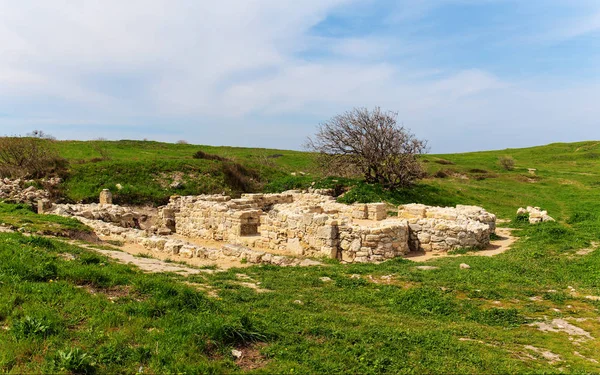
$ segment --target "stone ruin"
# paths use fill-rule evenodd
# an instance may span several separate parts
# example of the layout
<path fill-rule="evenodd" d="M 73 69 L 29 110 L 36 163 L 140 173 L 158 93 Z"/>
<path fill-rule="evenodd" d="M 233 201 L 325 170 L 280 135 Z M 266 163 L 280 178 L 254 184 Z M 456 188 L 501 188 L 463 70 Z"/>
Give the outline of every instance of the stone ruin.
<path fill-rule="evenodd" d="M 479 207 L 471 206 L 458 206 L 454 208 L 431 207 L 415 204 L 400 206 L 397 216 L 388 216 L 388 206 L 384 203 L 358 204 L 349 205 L 337 203 L 333 197 L 319 194 L 290 191 L 279 194 L 245 194 L 239 199 L 218 195 L 172 197 L 168 205 L 158 211 L 163 228 L 188 237 L 222 241 L 252 247 L 286 252 L 300 256 L 337 258 L 345 262 L 378 262 L 405 255 L 411 251 L 444 252 L 461 248 L 484 248 L 489 244 L 490 236 L 495 230 L 496 217 Z"/>
<path fill-rule="evenodd" d="M 529 206 L 526 208 L 519 208 L 516 215 L 528 215 L 528 220 L 530 224 L 535 224 L 543 222 L 555 221 L 555 219 L 549 216 L 547 211 L 543 210 L 538 207 L 533 207 Z"/>
<path fill-rule="evenodd" d="M 34 205 L 41 199 L 46 199 L 50 197 L 50 193 L 43 189 L 39 189 L 34 186 L 35 182 L 34 180 L 12 179 L 5 178 L 0 180 L 0 200 L 17 203 L 24 203 Z M 62 180 L 59 178 L 49 178 L 51 179 L 41 181 L 48 186 L 57 186 Z"/>
<path fill-rule="evenodd" d="M 98 234 L 141 245 L 150 250 L 164 252 L 184 257 L 195 257 L 211 259 L 230 258 L 244 259 L 251 263 L 267 263 L 281 265 L 306 265 L 307 257 L 338 259 L 345 263 L 379 262 L 407 255 L 411 252 L 426 252 L 441 253 L 462 248 L 486 248 L 495 229 L 496 216 L 477 206 L 433 207 L 417 204 L 402 205 L 398 208 L 381 203 L 347 205 L 336 202 L 334 197 L 315 192 L 288 191 L 280 194 L 245 194 L 237 200 L 223 195 L 173 196 L 166 206 L 159 207 L 157 217 L 152 220 L 134 209 L 111 204 L 104 193 L 103 204 L 56 204 L 40 203 L 40 212 L 56 214 L 76 218 L 94 229 Z M 198 245 L 194 240 L 222 243 L 220 248 Z"/>

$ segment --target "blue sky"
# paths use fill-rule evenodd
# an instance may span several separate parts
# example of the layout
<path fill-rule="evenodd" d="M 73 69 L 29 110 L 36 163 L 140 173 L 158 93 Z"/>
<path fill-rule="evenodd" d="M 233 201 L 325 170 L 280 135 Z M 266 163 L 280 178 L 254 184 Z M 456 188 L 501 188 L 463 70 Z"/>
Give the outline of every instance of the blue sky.
<path fill-rule="evenodd" d="M 173 142 L 183 138 L 191 143 L 299 149 L 320 122 L 355 106 L 379 106 L 399 113 L 399 121 L 421 138 L 428 139 L 432 152 L 456 152 L 514 147 L 600 138 L 600 0 L 313 0 L 226 0 L 218 2 L 195 0 L 68 1 L 0 0 L 0 135 L 24 134 L 38 128 L 61 139 L 151 139 Z"/>

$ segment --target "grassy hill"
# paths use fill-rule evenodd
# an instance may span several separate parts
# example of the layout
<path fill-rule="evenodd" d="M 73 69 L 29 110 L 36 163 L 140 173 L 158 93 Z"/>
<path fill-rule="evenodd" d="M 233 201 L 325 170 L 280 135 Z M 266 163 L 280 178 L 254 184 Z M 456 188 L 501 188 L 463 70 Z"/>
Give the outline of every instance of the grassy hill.
<path fill-rule="evenodd" d="M 508 218 L 512 216 L 517 206 L 536 205 L 549 209 L 557 217 L 565 219 L 578 210 L 586 210 L 594 200 L 593 196 L 600 185 L 600 142 L 588 142 L 557 144 L 530 148 L 445 155 L 427 155 L 423 157 L 429 176 L 414 188 L 390 192 L 352 180 L 342 179 L 323 179 L 313 165 L 313 154 L 303 152 L 266 149 L 202 146 L 141 141 L 94 142 L 62 141 L 57 143 L 61 155 L 70 161 L 72 171 L 65 184 L 64 195 L 71 201 L 95 202 L 103 187 L 112 190 L 118 203 L 163 203 L 173 194 L 229 193 L 234 195 L 242 192 L 263 191 L 275 192 L 295 188 L 307 188 L 315 181 L 318 188 L 342 185 L 352 190 L 342 200 L 346 202 L 386 200 L 396 204 L 417 202 L 436 205 L 477 204 Z M 254 182 L 245 188 L 238 185 L 235 176 L 228 175 L 225 164 L 240 164 L 251 172 L 242 175 Z M 506 171 L 498 163 L 498 157 L 511 156 L 517 162 L 514 170 Z M 230 163 L 219 160 L 194 159 L 193 155 L 199 150 L 228 159 Z M 184 185 L 179 188 L 170 188 L 171 182 L 181 180 Z M 576 206 L 562 203 L 576 197 Z M 529 168 L 536 169 L 534 176 L 527 172 Z M 123 186 L 121 190 L 116 188 L 117 183 Z"/>
<path fill-rule="evenodd" d="M 186 277 L 170 274 L 146 274 L 80 247 L 45 238 L 0 233 L 0 371 L 10 373 L 39 372 L 111 372 L 182 373 L 590 373 L 600 372 L 600 301 L 592 297 L 600 295 L 600 250 L 593 251 L 600 241 L 600 142 L 586 142 L 519 149 L 460 154 L 423 156 L 430 176 L 411 190 L 390 192 L 352 180 L 328 180 L 322 184 L 344 184 L 350 188 L 343 201 L 387 200 L 395 203 L 418 202 L 433 204 L 478 204 L 510 221 L 501 225 L 512 227 L 519 238 L 511 250 L 491 258 L 474 256 L 448 257 L 426 262 L 439 268 L 428 272 L 416 269 L 419 264 L 402 258 L 377 265 L 342 265 L 332 261 L 323 267 L 295 268 L 260 266 Z M 228 148 L 123 141 L 100 143 L 107 150 L 111 160 L 91 162 L 100 155 L 86 142 L 60 142 L 61 153 L 72 161 L 73 174 L 67 181 L 67 195 L 92 200 L 98 189 L 120 183 L 146 199 L 171 194 L 157 182 L 145 182 L 144 177 L 179 172 L 183 165 L 211 182 L 197 182 L 197 191 L 226 181 L 218 172 L 223 162 L 191 158 L 198 149 L 233 159 L 246 167 L 259 169 L 263 189 L 276 189 L 294 185 L 306 186 L 320 178 L 311 168 L 311 154 L 287 151 Z M 36 231 L 42 228 L 72 227 L 77 224 L 19 212 L 25 208 L 2 204 L 0 221 L 19 226 L 19 220 Z M 547 209 L 558 222 L 532 225 L 514 220 L 517 207 L 534 204 Z M 532 323 L 557 319 L 585 330 L 591 337 L 539 331 Z M 240 283 L 238 273 L 248 276 L 269 292 L 260 293 Z M 515 170 L 507 171 L 498 166 L 498 158 L 506 155 L 515 158 Z M 230 355 L 234 347 L 249 356 L 238 362 Z M 469 270 L 460 269 L 461 262 L 471 265 Z M 260 166 L 265 156 L 272 164 Z M 290 176 L 301 171 L 313 174 Z M 211 298 L 207 289 L 219 294 Z"/>
<path fill-rule="evenodd" d="M 234 195 L 244 192 L 260 191 L 270 181 L 283 177 L 296 170 L 312 170 L 312 154 L 291 151 L 226 147 L 198 146 L 183 144 L 173 144 L 145 141 L 92 141 L 88 142 L 72 141 L 59 141 L 57 146 L 61 155 L 71 162 L 71 172 L 65 184 L 64 196 L 73 201 L 91 202 L 97 200 L 98 193 L 105 187 L 114 192 L 116 202 L 122 204 L 165 203 L 170 195 L 177 194 L 181 195 L 225 192 Z M 198 150 L 213 155 L 217 155 L 228 160 L 195 159 L 194 155 Z M 174 181 L 180 181 L 183 186 L 176 188 L 169 187 Z M 116 188 L 117 183 L 121 185 L 121 189 Z"/>

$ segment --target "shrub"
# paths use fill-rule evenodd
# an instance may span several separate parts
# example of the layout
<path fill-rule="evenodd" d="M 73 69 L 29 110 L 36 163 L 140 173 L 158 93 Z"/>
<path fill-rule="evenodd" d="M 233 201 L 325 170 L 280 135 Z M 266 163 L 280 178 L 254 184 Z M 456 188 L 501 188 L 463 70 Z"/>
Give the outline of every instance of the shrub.
<path fill-rule="evenodd" d="M 224 175 L 225 181 L 228 186 L 235 190 L 243 192 L 253 192 L 255 184 L 255 180 L 259 178 L 258 173 L 243 166 L 237 163 L 229 162 L 224 162 L 222 165 L 222 171 Z"/>
<path fill-rule="evenodd" d="M 184 140 L 179 140 L 178 139 L 177 144 L 185 145 L 189 144 L 188 141 Z"/>
<path fill-rule="evenodd" d="M 435 160 L 435 164 L 436 163 L 443 165 L 454 165 L 455 163 L 451 161 L 444 159 L 437 159 L 439 160 Z"/>
<path fill-rule="evenodd" d="M 438 178 L 447 178 L 449 175 L 448 170 L 439 170 L 433 174 L 433 177 Z"/>
<path fill-rule="evenodd" d="M 29 137 L 0 137 L 0 177 L 21 178 L 40 178 L 54 176 L 65 176 L 68 165 L 67 160 L 59 156 L 53 145 L 53 141 L 47 138 Z"/>
<path fill-rule="evenodd" d="M 520 214 L 517 214 L 516 219 L 515 217 L 515 222 L 520 223 L 529 223 L 529 213 L 524 213 Z"/>
<path fill-rule="evenodd" d="M 193 158 L 198 159 L 210 160 L 221 161 L 228 161 L 229 159 L 222 157 L 218 155 L 210 154 L 200 150 L 198 150 L 193 156 Z"/>
<path fill-rule="evenodd" d="M 514 159 L 510 156 L 501 156 L 503 157 L 499 157 L 498 161 L 501 167 L 506 170 L 510 171 L 514 170 L 515 164 L 515 163 Z"/>

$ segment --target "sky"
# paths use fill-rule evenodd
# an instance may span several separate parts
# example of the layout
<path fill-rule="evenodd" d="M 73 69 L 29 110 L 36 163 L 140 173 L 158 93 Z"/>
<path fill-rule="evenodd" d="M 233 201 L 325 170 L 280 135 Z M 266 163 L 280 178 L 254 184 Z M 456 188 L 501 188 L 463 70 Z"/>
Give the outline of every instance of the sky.
<path fill-rule="evenodd" d="M 600 0 L 219 0 L 0 0 L 0 135 L 23 135 L 37 128 L 60 139 L 146 139 L 173 142 L 180 140 L 200 144 L 299 149 L 320 123 L 353 107 L 379 107 L 398 113 L 398 122 L 420 138 L 428 140 L 431 153 L 445 153 L 523 147 L 550 143 L 600 139 Z"/>

